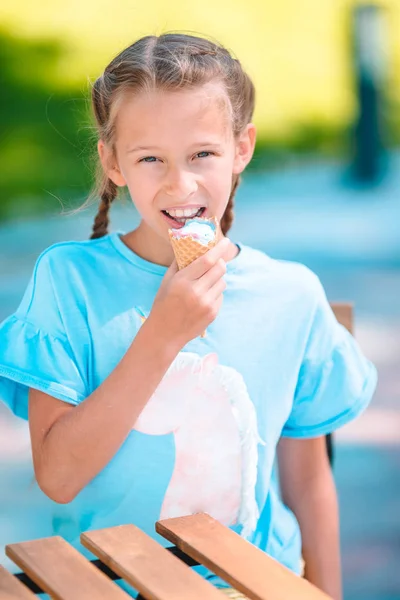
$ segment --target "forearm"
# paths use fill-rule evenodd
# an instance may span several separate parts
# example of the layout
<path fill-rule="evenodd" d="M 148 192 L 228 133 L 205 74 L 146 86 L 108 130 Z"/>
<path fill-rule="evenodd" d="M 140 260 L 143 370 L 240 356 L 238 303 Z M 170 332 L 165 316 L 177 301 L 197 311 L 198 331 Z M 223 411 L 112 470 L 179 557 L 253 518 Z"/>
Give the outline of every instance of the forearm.
<path fill-rule="evenodd" d="M 39 473 L 45 492 L 59 502 L 69 502 L 96 475 L 100 472 L 116 453 L 125 440 L 142 410 L 152 395 L 179 351 L 165 340 L 161 339 L 150 318 L 142 327 L 124 356 L 116 367 L 100 386 L 78 406 L 68 411 L 55 422 L 44 439 L 40 455 Z"/>
<path fill-rule="evenodd" d="M 304 491 L 293 496 L 290 506 L 299 522 L 302 538 L 302 550 L 305 563 L 305 578 L 324 591 L 335 600 L 342 600 L 342 592 L 340 554 L 339 515 L 336 488 L 331 472 L 327 469 L 310 481 Z"/>

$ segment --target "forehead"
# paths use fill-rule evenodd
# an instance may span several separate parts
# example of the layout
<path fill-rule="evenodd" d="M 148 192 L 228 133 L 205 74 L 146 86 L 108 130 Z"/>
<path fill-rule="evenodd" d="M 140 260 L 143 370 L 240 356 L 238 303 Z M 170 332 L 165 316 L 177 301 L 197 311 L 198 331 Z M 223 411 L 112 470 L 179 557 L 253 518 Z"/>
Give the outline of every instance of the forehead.
<path fill-rule="evenodd" d="M 231 126 L 229 106 L 229 101 L 221 85 L 215 84 L 210 84 L 193 90 L 143 92 L 138 95 L 128 94 L 122 99 L 117 111 L 116 120 L 117 143 L 126 148 L 133 143 L 153 144 L 159 146 L 169 146 L 174 143 L 178 144 L 189 143 L 191 139 L 201 141 L 199 137 L 210 136 L 217 142 L 221 143 L 228 142 L 231 136 Z"/>

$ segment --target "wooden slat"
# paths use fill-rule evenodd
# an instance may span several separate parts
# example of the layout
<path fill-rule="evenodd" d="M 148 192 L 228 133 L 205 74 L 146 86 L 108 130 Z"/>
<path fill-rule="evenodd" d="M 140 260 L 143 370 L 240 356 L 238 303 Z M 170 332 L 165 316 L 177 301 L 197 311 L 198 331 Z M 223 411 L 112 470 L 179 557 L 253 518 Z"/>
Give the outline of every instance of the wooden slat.
<path fill-rule="evenodd" d="M 81 543 L 109 567 L 128 582 L 144 596 L 150 600 L 222 600 L 223 596 L 217 589 L 137 527 L 131 524 L 94 531 L 85 532 L 81 536 Z"/>
<path fill-rule="evenodd" d="M 0 565 L 0 600 L 35 600 L 35 595 L 12 574 Z"/>
<path fill-rule="evenodd" d="M 6 554 L 12 560 L 41 588 L 57 600 L 127 600 L 129 596 L 61 537 L 56 536 L 37 540 L 13 544 L 6 546 Z"/>
<path fill-rule="evenodd" d="M 338 322 L 348 329 L 349 332 L 353 334 L 353 303 L 346 303 L 332 302 L 330 304 L 333 311 Z"/>
<path fill-rule="evenodd" d="M 206 514 L 202 513 L 191 516 L 171 519 L 156 522 L 156 531 L 178 547 L 184 552 L 211 570 L 235 588 L 252 600 L 327 600 L 329 597 L 303 578 L 299 577 L 255 546 L 246 541 L 233 531 L 218 522 Z"/>

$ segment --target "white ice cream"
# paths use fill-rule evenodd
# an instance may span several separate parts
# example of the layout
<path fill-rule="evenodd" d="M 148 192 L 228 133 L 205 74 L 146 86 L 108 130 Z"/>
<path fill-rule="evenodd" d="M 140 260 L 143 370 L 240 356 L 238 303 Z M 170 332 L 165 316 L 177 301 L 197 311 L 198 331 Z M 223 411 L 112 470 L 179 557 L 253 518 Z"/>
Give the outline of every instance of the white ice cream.
<path fill-rule="evenodd" d="M 206 245 L 206 246 L 215 239 L 216 231 L 215 223 L 199 218 L 189 219 L 182 228 L 171 230 L 175 238 L 191 237 L 201 244 Z"/>

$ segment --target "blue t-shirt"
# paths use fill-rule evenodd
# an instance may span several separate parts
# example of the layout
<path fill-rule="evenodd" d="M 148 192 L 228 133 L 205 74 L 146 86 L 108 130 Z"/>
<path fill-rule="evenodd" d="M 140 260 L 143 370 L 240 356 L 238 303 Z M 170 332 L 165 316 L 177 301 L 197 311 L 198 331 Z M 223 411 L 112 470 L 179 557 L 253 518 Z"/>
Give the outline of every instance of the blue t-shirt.
<path fill-rule="evenodd" d="M 273 467 L 279 437 L 309 438 L 327 434 L 358 416 L 371 399 L 377 380 L 375 367 L 364 357 L 353 337 L 336 321 L 318 277 L 302 264 L 272 259 L 262 252 L 238 243 L 241 252 L 227 264 L 225 300 L 215 321 L 208 327 L 206 337 L 191 340 L 179 354 L 141 414 L 121 448 L 104 469 L 67 505 L 50 504 L 54 534 L 61 535 L 87 555 L 78 542 L 81 531 L 132 522 L 165 546 L 170 544 L 154 532 L 156 520 L 205 511 L 245 537 L 298 574 L 300 566 L 301 544 L 299 526 L 292 512 L 281 502 Z M 63 242 L 52 245 L 40 255 L 20 306 L 0 325 L 0 398 L 17 415 L 27 420 L 28 387 L 36 388 L 72 405 L 78 405 L 100 385 L 121 360 L 149 312 L 167 268 L 142 259 L 124 244 L 118 231 L 96 240 Z"/>

